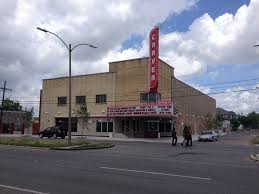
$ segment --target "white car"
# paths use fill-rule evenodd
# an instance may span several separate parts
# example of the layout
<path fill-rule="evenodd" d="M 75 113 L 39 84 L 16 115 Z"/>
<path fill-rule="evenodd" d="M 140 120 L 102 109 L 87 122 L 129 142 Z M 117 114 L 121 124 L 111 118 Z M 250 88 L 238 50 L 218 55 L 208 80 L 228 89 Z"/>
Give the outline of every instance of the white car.
<path fill-rule="evenodd" d="M 202 131 L 198 137 L 198 141 L 218 141 L 218 134 L 214 131 Z"/>

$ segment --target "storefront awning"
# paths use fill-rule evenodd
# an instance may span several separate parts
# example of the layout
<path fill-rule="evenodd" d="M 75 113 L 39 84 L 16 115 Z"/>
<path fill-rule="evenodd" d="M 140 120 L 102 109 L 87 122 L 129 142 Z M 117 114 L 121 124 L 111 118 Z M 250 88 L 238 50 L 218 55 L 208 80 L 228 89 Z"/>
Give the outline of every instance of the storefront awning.
<path fill-rule="evenodd" d="M 172 102 L 158 102 L 156 103 L 150 103 L 133 106 L 118 106 L 108 107 L 107 110 L 107 116 L 112 117 L 177 117 L 178 114 L 176 109 L 173 105 Z"/>

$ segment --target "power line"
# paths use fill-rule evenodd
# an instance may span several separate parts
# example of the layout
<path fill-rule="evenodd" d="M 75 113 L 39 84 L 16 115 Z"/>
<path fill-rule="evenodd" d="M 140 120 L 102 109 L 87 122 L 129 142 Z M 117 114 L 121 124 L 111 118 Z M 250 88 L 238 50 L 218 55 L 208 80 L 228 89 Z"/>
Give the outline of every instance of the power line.
<path fill-rule="evenodd" d="M 203 85 L 199 85 L 199 86 L 203 86 L 216 85 L 230 83 L 244 82 L 249 81 L 255 80 L 259 80 L 259 78 L 254 78 L 252 79 L 239 80 L 224 82 L 212 83 Z"/>
<path fill-rule="evenodd" d="M 198 94 L 186 95 L 177 96 L 173 96 L 173 98 L 177 98 L 190 97 L 201 96 L 214 95 L 228 93 L 242 92 L 247 91 L 251 91 L 258 90 L 258 88 L 253 88 L 251 89 L 235 90 L 231 91 L 219 92 L 204 94 L 202 93 Z M 125 100 L 115 100 L 105 101 L 108 102 L 117 102 L 134 101 L 138 101 L 135 99 L 129 99 Z M 59 104 L 56 101 L 52 100 L 50 101 L 43 101 L 40 103 L 44 104 Z M 39 100 L 35 101 L 20 101 L 20 103 L 27 103 L 32 104 L 39 103 L 41 102 Z M 97 104 L 96 103 L 95 101 L 86 102 L 88 103 L 93 103 Z M 162 99 L 169 99 L 172 97 L 167 97 L 167 96 Z"/>
<path fill-rule="evenodd" d="M 185 86 L 181 87 L 173 87 L 172 89 L 178 89 L 180 90 L 173 90 L 173 92 L 183 92 L 182 88 L 183 90 L 184 88 L 184 92 L 189 91 L 192 91 L 193 89 L 197 90 L 201 92 L 200 90 L 195 88 L 195 87 L 199 87 L 213 85 L 219 85 L 229 83 L 234 83 L 250 81 L 255 80 L 259 80 L 259 78 L 254 78 L 252 79 L 238 80 L 225 82 L 213 83 L 208 84 L 204 85 L 192 86 L 187 84 L 183 82 L 185 84 L 190 87 L 191 87 L 190 89 L 186 89 L 186 87 Z M 244 86 L 255 85 L 259 83 L 254 83 L 252 84 L 247 84 L 237 85 L 225 86 L 209 88 L 210 89 L 226 88 L 229 87 L 237 87 Z M 124 96 L 131 93 L 144 92 L 142 93 L 147 92 L 146 90 L 143 90 L 139 91 L 125 92 L 121 92 L 107 93 L 110 94 L 116 94 L 118 96 L 117 94 L 122 94 L 122 96 Z M 39 98 L 39 96 L 31 96 L 33 97 L 23 96 L 24 97 L 13 96 L 13 98 Z M 170 89 L 171 90 L 171 88 L 167 88 L 169 89 L 160 89 L 160 91 L 165 91 Z M 130 69 L 132 68 L 127 68 Z M 52 97 L 55 98 L 57 97 Z"/>
<path fill-rule="evenodd" d="M 124 92 L 117 92 L 107 93 L 105 94 L 112 95 L 116 95 L 116 97 L 123 97 L 127 96 L 127 97 L 131 96 L 133 97 L 137 96 L 134 94 L 139 93 L 144 93 L 148 91 L 140 90 L 138 91 L 126 92 L 122 93 Z M 210 89 L 215 89 L 231 87 L 235 87 L 248 86 L 255 85 L 259 84 L 259 83 L 254 83 L 252 84 L 245 84 L 230 86 L 224 86 L 209 88 Z M 196 90 L 196 91 L 201 92 L 201 91 L 195 88 L 192 88 L 188 89 L 183 90 L 185 91 L 181 90 L 173 90 L 174 93 L 185 92 Z M 13 101 L 20 101 L 22 100 L 19 100 L 25 98 L 31 98 L 29 97 L 18 97 L 18 96 L 15 98 L 21 98 L 19 99 L 14 99 Z M 170 88 L 166 89 L 160 89 L 160 92 L 164 91 L 168 91 Z M 56 101 L 56 97 L 50 97 L 47 99 L 55 99 Z M 34 97 L 30 97 L 32 98 L 36 98 L 35 95 Z M 134 95 L 128 95 L 132 93 Z M 184 88 L 186 87 L 182 87 L 180 88 Z M 96 98 L 92 98 L 90 99 L 94 99 Z M 89 99 L 89 98 L 90 97 L 86 98 Z M 117 95 L 120 94 L 122 95 Z M 29 101 L 31 100 L 26 100 Z M 74 95 L 73 97 L 75 97 Z M 37 98 L 39 98 L 38 96 Z M 31 101 L 33 101 L 32 99 Z"/>

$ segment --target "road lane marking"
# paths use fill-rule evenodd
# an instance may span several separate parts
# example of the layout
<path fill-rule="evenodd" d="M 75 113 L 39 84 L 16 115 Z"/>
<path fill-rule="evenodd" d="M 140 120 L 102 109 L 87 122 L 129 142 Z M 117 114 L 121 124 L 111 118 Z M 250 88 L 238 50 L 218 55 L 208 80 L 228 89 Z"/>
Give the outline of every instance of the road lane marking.
<path fill-rule="evenodd" d="M 117 168 L 107 167 L 98 167 L 102 169 L 113 170 L 122 171 L 129 172 L 142 173 L 147 174 L 160 175 L 165 176 L 178 177 L 183 178 L 196 179 L 210 181 L 213 179 L 205 177 L 188 176 L 184 175 L 172 174 L 163 173 L 148 171 L 142 171 L 138 170 L 126 169 Z"/>
<path fill-rule="evenodd" d="M 33 190 L 26 189 L 12 186 L 6 185 L 4 185 L 0 184 L 0 187 L 11 189 L 21 191 L 33 193 L 38 194 L 49 194 L 47 193 L 41 192 Z"/>

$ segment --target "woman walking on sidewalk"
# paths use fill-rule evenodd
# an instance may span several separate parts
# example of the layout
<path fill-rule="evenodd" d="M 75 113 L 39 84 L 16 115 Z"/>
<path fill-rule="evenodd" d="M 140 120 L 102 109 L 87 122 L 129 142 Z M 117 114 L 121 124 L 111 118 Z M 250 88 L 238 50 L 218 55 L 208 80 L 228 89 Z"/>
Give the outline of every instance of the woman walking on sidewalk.
<path fill-rule="evenodd" d="M 183 140 L 181 144 L 182 146 L 186 143 L 187 137 L 187 126 L 184 126 L 183 131 Z"/>

